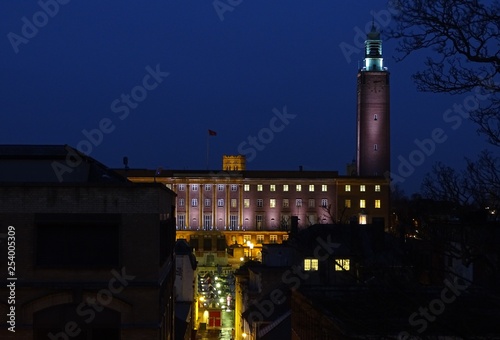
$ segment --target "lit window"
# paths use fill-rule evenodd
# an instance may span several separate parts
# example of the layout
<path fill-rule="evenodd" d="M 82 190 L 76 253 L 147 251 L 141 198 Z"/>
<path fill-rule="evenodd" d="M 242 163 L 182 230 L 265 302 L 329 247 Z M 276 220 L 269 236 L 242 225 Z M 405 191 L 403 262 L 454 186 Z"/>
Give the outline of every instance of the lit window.
<path fill-rule="evenodd" d="M 318 271 L 318 259 L 304 259 L 304 271 Z"/>
<path fill-rule="evenodd" d="M 210 207 L 211 205 L 211 200 L 209 199 L 205 199 L 205 207 Z"/>
<path fill-rule="evenodd" d="M 283 190 L 284 192 L 288 192 L 289 190 L 289 186 L 286 184 L 283 185 Z"/>
<path fill-rule="evenodd" d="M 366 201 L 363 199 L 361 199 L 360 202 L 360 208 L 366 208 Z"/>
<path fill-rule="evenodd" d="M 361 214 L 359 215 L 359 219 L 358 223 L 361 225 L 363 225 L 367 224 L 367 218 L 366 214 Z"/>
<path fill-rule="evenodd" d="M 335 259 L 335 271 L 349 271 L 350 269 L 350 260 L 348 259 Z"/>
<path fill-rule="evenodd" d="M 179 198 L 178 201 L 178 206 L 183 207 L 184 205 L 184 199 L 183 198 Z"/>
<path fill-rule="evenodd" d="M 289 235 L 283 235 L 282 237 L 283 241 L 285 241 L 289 239 Z"/>
<path fill-rule="evenodd" d="M 197 184 L 193 184 L 191 187 L 192 191 L 198 191 L 198 185 Z"/>
<path fill-rule="evenodd" d="M 297 185 L 296 186 L 296 191 L 299 192 L 301 191 L 301 185 L 299 184 Z"/>
<path fill-rule="evenodd" d="M 311 184 L 310 186 L 309 184 L 309 192 L 314 192 L 315 188 L 315 186 Z"/>
<path fill-rule="evenodd" d="M 224 191 L 224 185 L 223 184 L 219 184 L 218 187 L 218 191 Z"/>
<path fill-rule="evenodd" d="M 237 191 L 237 185 L 236 184 L 232 184 L 231 187 L 231 191 Z"/>
<path fill-rule="evenodd" d="M 351 201 L 350 199 L 346 199 L 345 202 L 345 207 L 347 208 L 351 208 Z"/>
<path fill-rule="evenodd" d="M 256 238 L 257 243 L 260 244 L 264 243 L 264 235 L 257 235 Z"/>
<path fill-rule="evenodd" d="M 180 191 L 184 191 L 185 189 L 185 185 L 183 184 L 179 184 L 178 187 L 179 192 Z"/>
<path fill-rule="evenodd" d="M 327 192 L 327 185 L 322 185 L 322 192 Z"/>
<path fill-rule="evenodd" d="M 272 184 L 270 186 L 270 191 L 272 192 L 276 191 L 276 185 Z"/>
<path fill-rule="evenodd" d="M 375 192 L 380 192 L 381 190 L 381 186 L 379 185 L 375 185 Z"/>
<path fill-rule="evenodd" d="M 346 186 L 345 184 L 345 190 L 346 192 L 350 192 L 351 191 L 351 187 L 348 183 Z"/>
<path fill-rule="evenodd" d="M 198 201 L 195 197 L 193 200 L 192 198 L 191 204 L 193 207 L 197 207 L 198 205 Z"/>
<path fill-rule="evenodd" d="M 325 208 L 328 207 L 328 199 L 322 199 L 321 202 L 321 206 Z"/>
<path fill-rule="evenodd" d="M 224 199 L 218 199 L 217 202 L 218 207 L 223 207 L 224 205 Z"/>
<path fill-rule="evenodd" d="M 249 184 L 245 184 L 244 187 L 244 191 L 248 192 L 249 190 L 250 192 L 250 185 Z"/>
<path fill-rule="evenodd" d="M 237 206 L 237 199 L 231 199 L 231 208 L 236 208 Z"/>
<path fill-rule="evenodd" d="M 270 243 L 277 243 L 277 235 L 270 235 Z"/>
<path fill-rule="evenodd" d="M 244 235 L 243 237 L 243 241 L 245 245 L 246 245 L 246 244 L 249 240 L 251 243 L 251 235 Z"/>
<path fill-rule="evenodd" d="M 205 191 L 210 191 L 211 189 L 211 185 L 209 184 L 205 184 Z"/>
<path fill-rule="evenodd" d="M 243 206 L 244 204 L 244 208 L 249 208 L 250 206 L 250 199 L 244 199 Z"/>
<path fill-rule="evenodd" d="M 308 207 L 310 208 L 314 208 L 315 206 L 315 200 L 313 199 L 309 199 L 308 202 Z"/>
<path fill-rule="evenodd" d="M 296 199 L 296 207 L 301 207 L 302 205 L 302 199 L 298 198 L 300 199 Z"/>
<path fill-rule="evenodd" d="M 377 208 L 381 208 L 381 201 L 377 199 L 376 201 L 375 199 L 375 202 L 374 207 Z"/>
<path fill-rule="evenodd" d="M 263 207 L 263 199 L 257 199 L 257 207 Z"/>
<path fill-rule="evenodd" d="M 283 199 L 283 208 L 289 208 L 289 199 Z"/>
<path fill-rule="evenodd" d="M 270 199 L 270 208 L 275 208 L 276 206 L 276 199 Z"/>
<path fill-rule="evenodd" d="M 360 190 L 361 192 L 365 192 L 366 190 L 366 186 L 364 185 L 360 185 Z"/>
<path fill-rule="evenodd" d="M 257 191 L 263 191 L 263 185 L 262 184 L 258 184 L 257 187 Z"/>

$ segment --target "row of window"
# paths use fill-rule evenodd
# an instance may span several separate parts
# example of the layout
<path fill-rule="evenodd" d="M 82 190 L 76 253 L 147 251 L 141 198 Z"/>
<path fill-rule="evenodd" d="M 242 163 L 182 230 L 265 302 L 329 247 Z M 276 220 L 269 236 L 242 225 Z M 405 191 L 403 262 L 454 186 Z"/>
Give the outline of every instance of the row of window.
<path fill-rule="evenodd" d="M 177 216 L 177 226 L 182 229 L 184 229 L 186 225 L 186 216 L 181 214 Z M 210 215 L 204 215 L 203 220 L 203 227 L 207 229 L 211 227 L 212 225 L 212 216 Z M 232 215 L 230 216 L 229 225 L 232 230 L 233 230 L 237 228 L 238 224 L 237 216 L 236 215 Z"/>
<path fill-rule="evenodd" d="M 269 199 L 269 208 L 276 208 L 277 204 L 277 199 L 271 198 L 273 199 Z M 289 208 L 290 204 L 289 199 L 282 199 L 282 208 Z M 303 199 L 299 198 L 295 200 L 295 207 L 303 207 Z M 308 207 L 312 208 L 316 207 L 316 203 L 315 199 L 308 199 Z M 264 207 L 264 199 L 256 199 L 256 207 Z M 243 199 L 243 208 L 250 208 L 250 199 Z M 328 207 L 328 199 L 321 199 L 320 206 L 325 208 Z M 184 198 L 178 198 L 177 205 L 181 207 L 185 206 L 185 202 Z M 212 200 L 208 198 L 204 200 L 204 207 L 211 207 Z M 198 207 L 198 199 L 194 197 L 191 201 L 191 207 Z M 217 207 L 224 207 L 225 199 L 217 199 Z M 237 199 L 231 199 L 230 204 L 231 208 L 237 208 Z"/>
<path fill-rule="evenodd" d="M 374 185 L 374 191 L 376 192 L 380 192 L 381 190 L 381 186 L 379 185 Z M 366 185 L 361 185 L 359 186 L 360 192 L 366 192 Z M 346 192 L 350 192 L 351 190 L 351 186 L 350 184 L 346 184 L 345 186 L 345 190 Z"/>
<path fill-rule="evenodd" d="M 309 185 L 304 187 L 307 187 L 309 192 L 314 192 L 316 187 L 316 185 L 312 184 Z M 287 192 L 290 190 L 290 186 L 288 184 L 284 184 L 283 186 L 282 184 L 282 190 L 283 192 Z M 303 187 L 301 184 L 297 184 L 296 186 L 295 184 L 295 191 L 297 192 L 301 192 Z M 277 186 L 272 184 L 268 187 L 270 192 L 275 192 L 277 188 Z M 324 184 L 320 187 L 322 192 L 327 192 L 327 190 L 328 186 Z M 264 187 L 262 184 L 257 184 L 257 191 L 263 191 Z M 244 191 L 250 191 L 250 184 L 245 184 L 244 187 Z"/>
<path fill-rule="evenodd" d="M 264 242 L 264 235 L 256 235 L 256 240 L 257 244 L 263 244 Z M 277 243 L 278 239 L 278 236 L 276 235 L 270 235 L 269 238 L 270 243 Z M 246 244 L 248 243 L 246 242 L 251 242 L 251 235 L 243 235 L 243 243 Z M 288 240 L 289 235 L 282 235 L 282 240 L 284 241 Z"/>
<path fill-rule="evenodd" d="M 304 271 L 318 271 L 319 269 L 319 263 L 318 259 L 310 258 L 306 258 L 305 260 L 304 258 L 304 263 L 303 267 Z M 348 259 L 335 259 L 335 271 L 349 271 L 350 269 L 350 260 Z"/>
<path fill-rule="evenodd" d="M 312 184 L 306 186 L 309 192 L 314 192 L 316 189 L 316 185 Z M 290 185 L 286 184 L 282 184 L 282 192 L 288 192 L 290 189 Z M 303 186 L 298 183 L 295 187 L 295 192 L 302 192 Z M 217 191 L 225 191 L 225 185 L 223 184 L 217 184 Z M 277 185 L 271 184 L 268 191 L 273 192 L 277 191 Z M 205 191 L 212 191 L 212 184 L 205 184 L 204 187 Z M 191 184 L 191 191 L 198 191 L 199 185 L 197 184 Z M 234 184 L 230 184 L 230 191 L 237 191 L 238 185 Z M 257 184 L 256 187 L 259 192 L 264 191 L 264 185 L 260 184 Z M 178 191 L 185 191 L 185 184 L 178 184 Z M 374 192 L 381 192 L 381 185 L 374 185 Z M 327 192 L 328 185 L 323 184 L 321 187 L 321 192 Z M 359 185 L 360 192 L 366 192 L 366 185 Z M 351 185 L 346 183 L 345 188 L 346 193 L 351 191 Z M 250 191 L 250 184 L 244 184 L 244 191 Z"/>
<path fill-rule="evenodd" d="M 220 191 L 224 191 L 225 189 L 225 185 L 223 184 L 218 184 L 217 186 L 217 190 Z M 204 186 L 204 190 L 207 191 L 211 191 L 212 187 L 212 185 L 210 184 L 205 184 Z M 186 184 L 179 184 L 178 187 L 178 191 L 185 191 L 186 186 L 184 185 Z M 194 191 L 198 191 L 199 185 L 197 184 L 192 184 L 191 186 L 191 190 Z M 230 185 L 230 190 L 233 191 L 237 191 L 237 187 L 239 187 L 235 184 L 231 184 L 233 185 Z"/>
<path fill-rule="evenodd" d="M 269 199 L 269 208 L 277 208 L 277 199 Z M 316 208 L 316 200 L 312 199 L 308 199 L 308 208 Z M 289 199 L 282 199 L 282 208 L 289 208 L 290 204 Z M 303 207 L 303 200 L 299 198 L 295 200 L 295 207 Z M 256 206 L 260 208 L 264 206 L 264 199 L 256 199 Z M 374 202 L 374 208 L 379 209 L 381 208 L 381 200 L 377 198 Z M 230 208 L 237 208 L 237 199 L 230 199 Z M 243 208 L 250 208 L 250 199 L 243 199 Z M 345 208 L 351 208 L 353 207 L 351 199 L 345 199 Z M 365 208 L 367 207 L 365 199 L 359 199 L 359 208 Z M 328 199 L 321 199 L 320 206 L 325 208 L 328 207 Z M 191 207 L 198 207 L 198 199 L 194 197 L 191 201 Z M 217 199 L 217 207 L 224 207 L 225 199 Z M 185 202 L 184 198 L 179 198 L 177 202 L 179 207 L 185 206 Z M 204 207 L 211 207 L 211 199 L 204 199 Z"/>
<path fill-rule="evenodd" d="M 375 200 L 374 201 L 374 208 L 379 209 L 381 208 L 381 200 L 377 199 Z M 365 208 L 367 207 L 365 199 L 360 199 L 359 202 L 359 208 Z M 345 202 L 345 207 L 348 208 L 352 208 L 352 203 L 351 199 L 346 199 Z"/>
<path fill-rule="evenodd" d="M 212 214 L 205 214 L 203 217 L 203 221 L 202 226 L 207 230 L 213 227 L 212 218 Z M 238 215 L 229 215 L 229 224 L 230 230 L 236 230 L 238 226 Z M 186 226 L 186 215 L 180 213 L 177 217 L 177 225 L 180 229 L 184 229 Z M 289 226 L 290 216 L 288 215 L 283 215 L 281 219 L 280 225 L 288 227 Z M 260 213 L 255 216 L 255 221 L 258 225 L 262 225 L 264 218 Z M 216 220 L 216 227 L 223 227 L 224 222 L 221 217 L 218 222 Z M 193 222 L 195 222 L 196 218 L 193 218 Z M 274 221 L 274 217 L 272 220 Z"/>
<path fill-rule="evenodd" d="M 283 192 L 288 192 L 290 188 L 289 184 L 285 184 L 281 186 Z M 315 192 L 316 185 L 312 184 L 307 186 L 309 192 Z M 178 184 L 178 191 L 185 191 L 187 185 L 183 184 Z M 200 185 L 196 184 L 191 184 L 191 191 L 198 191 Z M 212 191 L 212 185 L 210 184 L 204 184 L 204 191 Z M 217 191 L 225 191 L 225 185 L 223 184 L 217 184 Z M 273 192 L 277 191 L 277 185 L 271 184 L 269 187 L 269 191 Z M 237 191 L 238 185 L 234 184 L 230 184 L 230 191 Z M 261 184 L 256 184 L 257 191 L 263 191 L 265 186 Z M 298 184 L 299 185 L 295 185 L 295 190 L 298 192 L 302 191 L 302 185 Z M 321 187 L 321 192 L 327 192 L 327 187 L 329 186 L 323 184 Z M 250 191 L 250 184 L 244 184 L 244 191 Z"/>

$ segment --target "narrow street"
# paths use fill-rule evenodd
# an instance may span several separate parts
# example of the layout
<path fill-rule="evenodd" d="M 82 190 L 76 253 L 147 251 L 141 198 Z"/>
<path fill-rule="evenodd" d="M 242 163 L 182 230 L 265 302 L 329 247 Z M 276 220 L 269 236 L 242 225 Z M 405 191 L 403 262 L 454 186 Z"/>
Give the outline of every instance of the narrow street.
<path fill-rule="evenodd" d="M 196 338 L 198 340 L 232 340 L 232 331 L 234 327 L 234 311 L 233 310 L 229 311 L 222 311 L 222 327 L 216 329 L 198 330 Z"/>

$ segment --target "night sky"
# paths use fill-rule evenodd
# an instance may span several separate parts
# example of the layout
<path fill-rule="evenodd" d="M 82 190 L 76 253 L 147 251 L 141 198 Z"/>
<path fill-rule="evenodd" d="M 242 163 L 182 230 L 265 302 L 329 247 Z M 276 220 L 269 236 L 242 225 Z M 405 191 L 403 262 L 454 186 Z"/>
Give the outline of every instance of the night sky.
<path fill-rule="evenodd" d="M 220 169 L 222 154 L 245 153 L 248 159 L 247 170 L 297 170 L 301 164 L 305 170 L 336 170 L 345 175 L 345 165 L 355 157 L 356 77 L 358 65 L 363 62 L 362 32 L 371 26 L 372 12 L 383 31 L 391 22 L 385 1 L 281 1 L 244 0 L 198 1 L 110 1 L 46 0 L 48 16 L 37 1 L 5 0 L 0 6 L 0 25 L 3 36 L 0 49 L 0 105 L 1 111 L 0 144 L 67 144 L 78 147 L 109 167 L 122 167 L 122 156 L 128 156 L 131 168 L 206 169 L 208 128 L 218 134 L 210 139 L 210 169 Z M 417 92 L 410 75 L 423 67 L 424 53 L 418 53 L 402 62 L 394 61 L 396 42 L 388 40 L 383 45 L 384 63 L 391 73 L 392 172 L 403 175 L 401 185 L 408 195 L 419 190 L 421 180 L 436 161 L 463 168 L 465 156 L 473 158 L 487 146 L 484 138 L 477 135 L 475 125 L 454 112 L 445 114 L 447 110 L 466 102 L 467 95 L 455 96 Z M 414 170 L 401 173 L 398 167 L 417 147 L 414 141 L 430 138 L 435 129 L 442 129 L 447 139 L 426 156 Z M 260 147 L 251 147 L 249 137 L 256 136 Z"/>

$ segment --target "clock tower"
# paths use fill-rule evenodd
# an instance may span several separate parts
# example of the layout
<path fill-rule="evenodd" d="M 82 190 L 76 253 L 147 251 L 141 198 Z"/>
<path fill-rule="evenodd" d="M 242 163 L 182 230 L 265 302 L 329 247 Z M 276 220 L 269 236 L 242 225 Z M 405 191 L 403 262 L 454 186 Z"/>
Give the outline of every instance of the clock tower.
<path fill-rule="evenodd" d="M 357 78 L 357 176 L 383 176 L 390 171 L 390 108 L 389 73 L 386 67 L 383 66 L 382 49 L 382 42 L 380 39 L 380 33 L 373 24 L 365 42 L 365 53 L 364 66 L 358 71 Z"/>

